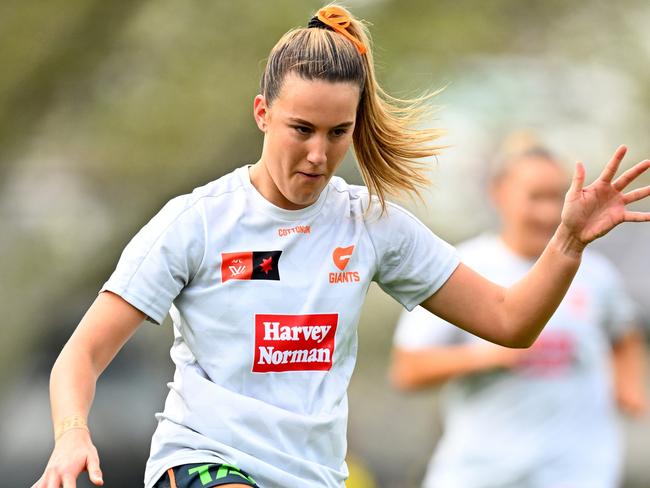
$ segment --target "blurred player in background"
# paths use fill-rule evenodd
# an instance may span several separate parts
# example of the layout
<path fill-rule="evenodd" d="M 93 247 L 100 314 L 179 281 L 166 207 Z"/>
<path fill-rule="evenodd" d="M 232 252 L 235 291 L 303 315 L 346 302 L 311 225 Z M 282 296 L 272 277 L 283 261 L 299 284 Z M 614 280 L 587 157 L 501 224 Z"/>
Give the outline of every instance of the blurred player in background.
<path fill-rule="evenodd" d="M 401 316 L 396 333 L 392 378 L 400 389 L 416 389 L 446 383 L 442 394 L 443 435 L 430 462 L 423 486 L 430 488 L 613 488 L 621 481 L 622 446 L 617 426 L 616 405 L 628 414 L 641 415 L 647 407 L 642 378 L 644 351 L 643 337 L 635 323 L 635 307 L 624 290 L 620 275 L 607 259 L 590 249 L 584 253 L 583 263 L 558 310 L 530 349 L 510 349 L 492 344 L 451 325 L 420 307 Z M 490 193 L 502 222 L 499 234 L 484 233 L 457 246 L 463 262 L 495 282 L 508 287 L 522 278 L 531 268 L 559 224 L 568 175 L 556 158 L 527 133 L 510 137 L 492 175 Z"/>

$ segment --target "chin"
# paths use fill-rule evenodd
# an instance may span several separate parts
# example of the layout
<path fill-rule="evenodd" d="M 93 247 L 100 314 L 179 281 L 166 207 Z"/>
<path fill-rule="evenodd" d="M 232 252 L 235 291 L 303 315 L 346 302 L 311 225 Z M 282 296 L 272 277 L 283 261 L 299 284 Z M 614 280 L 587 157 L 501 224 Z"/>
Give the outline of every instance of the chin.
<path fill-rule="evenodd" d="M 298 209 L 306 207 L 312 205 L 317 200 L 317 196 L 313 198 L 302 196 L 300 197 L 292 195 L 293 196 L 285 196 L 285 198 L 290 204 Z"/>

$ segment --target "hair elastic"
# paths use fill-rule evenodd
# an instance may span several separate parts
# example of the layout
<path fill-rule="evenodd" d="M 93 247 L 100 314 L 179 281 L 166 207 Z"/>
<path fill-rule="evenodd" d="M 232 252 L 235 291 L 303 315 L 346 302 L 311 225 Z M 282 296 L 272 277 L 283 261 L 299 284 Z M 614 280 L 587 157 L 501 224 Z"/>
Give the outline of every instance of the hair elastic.
<path fill-rule="evenodd" d="M 351 23 L 351 20 L 347 12 L 343 9 L 337 6 L 331 6 L 320 9 L 318 12 L 309 22 L 308 27 L 324 28 L 328 27 L 333 30 L 341 34 L 353 43 L 356 47 L 359 53 L 363 55 L 367 52 L 367 48 L 361 41 L 351 34 L 347 30 Z"/>

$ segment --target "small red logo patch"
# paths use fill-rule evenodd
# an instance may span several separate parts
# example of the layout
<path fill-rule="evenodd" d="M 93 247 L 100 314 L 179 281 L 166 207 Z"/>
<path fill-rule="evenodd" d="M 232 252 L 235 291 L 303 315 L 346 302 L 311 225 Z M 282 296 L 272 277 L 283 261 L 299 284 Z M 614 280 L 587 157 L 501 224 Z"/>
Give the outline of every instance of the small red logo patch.
<path fill-rule="evenodd" d="M 252 371 L 257 373 L 299 371 L 327 371 L 331 369 L 335 345 L 335 335 L 338 323 L 338 314 L 281 315 L 275 314 L 255 314 L 255 351 Z"/>
<path fill-rule="evenodd" d="M 279 266 L 279 262 L 282 252 L 278 250 L 276 251 L 249 251 L 221 253 L 221 272 L 222 282 L 233 280 L 265 280 L 280 281 Z"/>
<path fill-rule="evenodd" d="M 232 279 L 248 280 L 251 278 L 253 265 L 253 259 L 252 252 L 235 252 L 233 253 L 222 253 L 222 263 L 221 267 L 222 275 L 222 281 L 225 282 Z"/>

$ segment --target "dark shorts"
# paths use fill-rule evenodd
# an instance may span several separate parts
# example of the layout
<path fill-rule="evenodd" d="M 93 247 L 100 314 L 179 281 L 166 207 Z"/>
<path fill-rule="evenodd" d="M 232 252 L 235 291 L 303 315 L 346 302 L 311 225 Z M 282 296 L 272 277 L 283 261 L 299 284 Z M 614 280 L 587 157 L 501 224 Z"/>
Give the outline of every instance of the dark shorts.
<path fill-rule="evenodd" d="M 258 486 L 250 475 L 234 466 L 225 464 L 207 464 L 200 463 L 181 465 L 168 470 L 158 481 L 153 488 L 205 488 L 221 486 L 227 484 L 236 483 L 258 488 Z"/>

